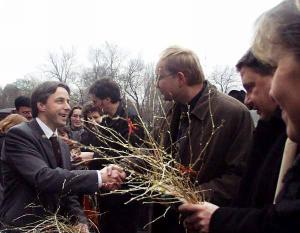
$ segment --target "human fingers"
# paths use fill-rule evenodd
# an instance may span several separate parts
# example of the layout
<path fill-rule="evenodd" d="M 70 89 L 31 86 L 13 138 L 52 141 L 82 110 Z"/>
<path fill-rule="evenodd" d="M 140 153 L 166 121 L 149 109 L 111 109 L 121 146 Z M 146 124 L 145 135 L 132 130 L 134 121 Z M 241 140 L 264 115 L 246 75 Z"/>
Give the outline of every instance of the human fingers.
<path fill-rule="evenodd" d="M 201 204 L 194 204 L 188 203 L 184 203 L 182 204 L 178 207 L 178 211 L 182 213 L 187 213 L 187 214 L 191 213 L 190 214 L 197 211 L 202 209 L 203 207 L 203 205 Z"/>
<path fill-rule="evenodd" d="M 108 167 L 113 170 L 116 170 L 120 172 L 124 172 L 123 168 L 115 164 L 110 164 Z"/>
<path fill-rule="evenodd" d="M 116 183 L 123 183 L 123 178 L 124 180 L 123 175 L 123 174 L 116 170 L 112 170 L 111 178 L 112 178 L 114 179 Z"/>

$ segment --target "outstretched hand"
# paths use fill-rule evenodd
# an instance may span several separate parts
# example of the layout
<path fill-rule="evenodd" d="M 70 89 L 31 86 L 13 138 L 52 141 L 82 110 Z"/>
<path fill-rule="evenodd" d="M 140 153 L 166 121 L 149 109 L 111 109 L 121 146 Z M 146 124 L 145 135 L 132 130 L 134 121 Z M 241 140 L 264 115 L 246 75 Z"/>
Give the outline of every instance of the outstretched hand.
<path fill-rule="evenodd" d="M 121 184 L 122 186 L 123 181 L 126 177 L 126 175 L 124 171 L 121 167 L 111 164 L 113 165 L 109 165 L 101 170 L 100 171 L 102 179 L 102 187 L 105 189 L 110 190 L 114 190 L 120 188 Z"/>
<path fill-rule="evenodd" d="M 208 233 L 209 231 L 209 227 L 211 218 L 213 214 L 219 207 L 215 205 L 208 202 L 202 202 L 204 203 L 197 204 L 193 204 L 187 203 L 180 205 L 178 209 L 180 213 L 182 213 L 184 217 L 185 215 L 184 224 L 188 231 L 188 232 L 199 233 Z"/>

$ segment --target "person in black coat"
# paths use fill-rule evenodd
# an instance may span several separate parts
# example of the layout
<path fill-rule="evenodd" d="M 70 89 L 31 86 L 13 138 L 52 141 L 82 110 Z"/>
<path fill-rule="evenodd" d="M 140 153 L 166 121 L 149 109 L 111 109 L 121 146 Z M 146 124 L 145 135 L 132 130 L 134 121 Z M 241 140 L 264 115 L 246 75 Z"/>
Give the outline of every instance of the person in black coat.
<path fill-rule="evenodd" d="M 102 115 L 101 127 L 96 127 L 104 137 L 100 140 L 94 135 L 90 133 L 89 136 L 89 144 L 97 147 L 101 146 L 101 153 L 109 157 L 115 157 L 128 153 L 128 149 L 117 142 L 129 143 L 134 146 L 137 146 L 141 144 L 144 136 L 144 132 L 135 108 L 128 102 L 121 100 L 119 85 L 110 79 L 99 79 L 90 88 L 89 92 L 92 97 L 95 106 L 98 108 Z M 99 209 L 102 214 L 99 221 L 100 231 L 104 233 L 118 233 L 125 232 L 132 233 L 137 232 L 139 217 L 139 209 L 137 201 L 125 204 L 132 197 L 128 195 L 113 194 L 108 196 L 100 196 L 99 201 L 100 205 Z M 95 169 L 99 169 L 109 162 L 109 160 L 105 160 L 102 155 L 95 153 L 94 158 L 103 158 L 90 162 L 90 168 Z M 108 130 L 101 128 L 105 126 Z M 110 133 L 113 132 L 114 136 Z"/>
<path fill-rule="evenodd" d="M 273 77 L 270 93 L 279 105 L 282 111 L 282 115 L 287 127 L 287 134 L 290 139 L 296 143 L 300 143 L 300 101 L 299 97 L 300 79 L 300 59 L 299 55 L 300 47 L 300 42 L 299 38 L 300 32 L 300 10 L 299 1 L 295 0 L 287 0 L 282 2 L 275 7 L 263 14 L 259 21 L 254 42 L 252 49 L 256 55 L 265 62 L 277 67 Z M 240 232 L 247 233 L 269 232 L 276 233 L 294 233 L 299 232 L 300 226 L 299 215 L 300 217 L 300 155 L 298 154 L 288 168 L 282 181 L 283 185 L 275 199 L 275 204 L 268 205 L 263 208 L 219 208 L 211 203 L 195 204 L 183 204 L 178 209 L 187 216 L 184 221 L 189 231 L 196 232 L 228 233 L 232 232 L 236 233 Z M 283 156 L 283 161 L 287 161 L 291 158 Z"/>
<path fill-rule="evenodd" d="M 236 66 L 241 75 L 242 82 L 247 92 L 245 99 L 245 104 L 251 109 L 256 110 L 260 117 L 260 119 L 254 133 L 252 150 L 247 162 L 247 168 L 240 185 L 239 193 L 233 201 L 233 206 L 242 207 L 262 207 L 273 203 L 282 157 L 284 147 L 287 136 L 286 133 L 286 127 L 281 117 L 281 112 L 274 100 L 268 94 L 270 89 L 272 78 L 275 68 L 258 60 L 250 50 L 239 60 Z"/>

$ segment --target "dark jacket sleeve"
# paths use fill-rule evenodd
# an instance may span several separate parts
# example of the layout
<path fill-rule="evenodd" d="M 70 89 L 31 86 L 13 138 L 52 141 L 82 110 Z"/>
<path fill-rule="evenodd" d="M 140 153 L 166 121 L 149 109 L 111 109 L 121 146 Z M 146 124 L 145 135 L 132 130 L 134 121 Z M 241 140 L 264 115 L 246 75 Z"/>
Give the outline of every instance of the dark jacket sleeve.
<path fill-rule="evenodd" d="M 249 233 L 264 233 L 262 232 L 271 233 L 293 233 L 299 232 L 300 226 L 299 215 L 300 217 L 300 174 L 299 176 L 300 161 L 299 154 L 292 167 L 288 171 L 284 178 L 284 186 L 277 199 L 278 203 L 269 206 L 263 209 L 245 208 L 220 208 L 213 214 L 210 225 L 211 232 L 216 233 L 220 232 L 225 233 L 234 233 L 238 232 Z"/>
<path fill-rule="evenodd" d="M 210 225 L 210 233 L 237 233 L 239 232 L 244 233 L 266 233 L 270 232 L 275 233 L 294 233 L 299 232 L 300 226 L 299 215 L 300 217 L 300 200 L 295 200 L 291 201 L 284 201 L 275 205 L 263 209 L 245 208 L 220 208 L 213 214 Z"/>
<path fill-rule="evenodd" d="M 32 135 L 28 135 L 18 128 L 12 128 L 6 136 L 5 145 L 5 152 L 4 154 L 6 162 L 12 167 L 32 186 L 41 192 L 52 193 L 95 193 L 98 189 L 98 176 L 96 171 L 75 170 L 71 171 L 58 167 L 54 169 L 49 167 L 50 166 L 46 163 L 47 159 L 40 151 L 43 148 L 38 148 L 39 143 Z"/>

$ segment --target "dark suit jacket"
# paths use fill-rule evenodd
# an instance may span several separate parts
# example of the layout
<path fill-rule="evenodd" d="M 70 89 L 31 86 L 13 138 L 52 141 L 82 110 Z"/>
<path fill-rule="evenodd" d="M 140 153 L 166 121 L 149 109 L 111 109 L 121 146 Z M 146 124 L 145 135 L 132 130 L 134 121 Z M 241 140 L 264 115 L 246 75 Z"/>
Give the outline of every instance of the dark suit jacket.
<path fill-rule="evenodd" d="M 17 226 L 23 226 L 27 224 L 40 219 L 59 210 L 58 213 L 73 220 L 85 223 L 86 219 L 78 201 L 77 194 L 84 193 L 95 193 L 98 189 L 98 179 L 96 171 L 87 171 L 77 170 L 71 171 L 70 154 L 66 144 L 59 140 L 62 154 L 62 168 L 57 166 L 50 140 L 44 134 L 35 119 L 30 122 L 18 125 L 10 129 L 6 136 L 4 144 L 4 149 L 1 156 L 2 164 L 2 170 L 4 182 L 4 200 L 1 206 L 0 212 L 1 220 L 7 224 Z"/>

